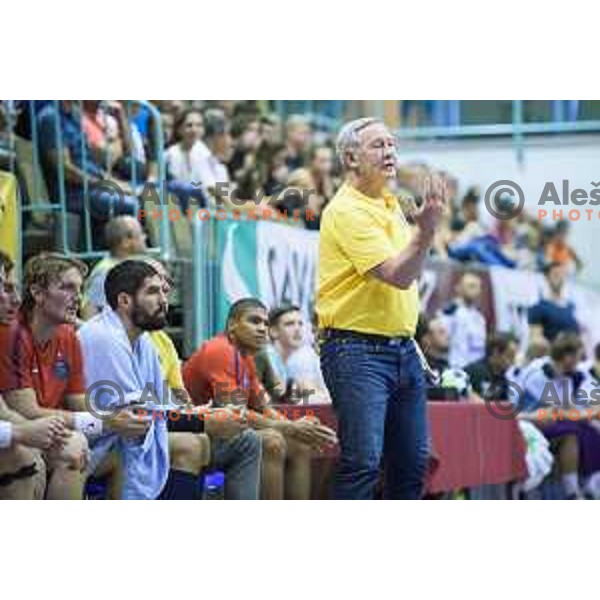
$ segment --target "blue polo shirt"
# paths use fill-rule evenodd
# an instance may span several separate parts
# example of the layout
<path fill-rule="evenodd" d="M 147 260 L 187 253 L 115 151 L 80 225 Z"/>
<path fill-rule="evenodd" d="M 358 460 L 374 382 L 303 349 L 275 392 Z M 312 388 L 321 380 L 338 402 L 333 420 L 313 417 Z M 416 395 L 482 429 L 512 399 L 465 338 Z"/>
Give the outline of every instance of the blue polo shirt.
<path fill-rule="evenodd" d="M 573 302 L 562 305 L 547 299 L 542 299 L 537 303 L 529 308 L 528 319 L 530 325 L 542 325 L 544 337 L 550 342 L 554 340 L 559 333 L 564 332 L 570 332 L 579 333 L 580 329 L 575 316 L 575 306 Z"/>
<path fill-rule="evenodd" d="M 52 164 L 49 157 L 50 153 L 58 150 L 56 127 L 60 126 L 60 133 L 63 147 L 67 149 L 73 163 L 88 174 L 98 177 L 102 177 L 103 173 L 99 166 L 93 161 L 91 150 L 81 126 L 80 111 L 74 107 L 68 113 L 53 102 L 41 108 L 37 118 L 38 143 L 40 154 L 40 161 L 50 197 L 53 202 L 57 202 L 59 198 L 58 167 Z M 83 185 L 70 183 L 65 180 L 65 191 L 68 204 L 70 208 L 80 209 L 83 196 Z"/>

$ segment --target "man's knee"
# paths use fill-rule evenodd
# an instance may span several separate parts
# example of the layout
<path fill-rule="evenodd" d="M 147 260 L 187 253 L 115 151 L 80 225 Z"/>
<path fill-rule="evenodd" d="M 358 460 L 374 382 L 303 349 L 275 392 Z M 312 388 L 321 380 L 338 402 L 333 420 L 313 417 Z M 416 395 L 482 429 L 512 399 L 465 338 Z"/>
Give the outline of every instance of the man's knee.
<path fill-rule="evenodd" d="M 305 443 L 292 439 L 286 439 L 287 447 L 287 458 L 294 460 L 309 460 L 312 455 L 312 450 L 311 446 Z"/>
<path fill-rule="evenodd" d="M 281 461 L 285 460 L 287 452 L 287 444 L 282 434 L 274 430 L 265 430 L 261 432 L 263 458 L 266 460 Z"/>
<path fill-rule="evenodd" d="M 209 437 L 205 434 L 181 433 L 170 434 L 171 440 L 171 464 L 172 468 L 196 473 L 209 464 L 210 460 L 210 442 Z"/>
<path fill-rule="evenodd" d="M 55 452 L 51 452 L 48 456 L 48 464 L 53 469 L 76 470 L 81 472 L 85 468 L 86 460 L 89 450 L 88 442 L 85 436 L 78 432 L 72 432 L 65 445 L 59 450 Z"/>

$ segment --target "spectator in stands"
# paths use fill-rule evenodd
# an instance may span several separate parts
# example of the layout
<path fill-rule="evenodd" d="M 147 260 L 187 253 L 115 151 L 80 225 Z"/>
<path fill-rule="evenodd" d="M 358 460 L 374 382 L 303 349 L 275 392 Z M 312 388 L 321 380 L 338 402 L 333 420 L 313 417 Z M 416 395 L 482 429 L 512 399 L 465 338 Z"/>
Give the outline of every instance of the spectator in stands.
<path fill-rule="evenodd" d="M 587 420 L 557 418 L 555 410 L 572 411 L 580 411 L 590 408 L 597 418 L 598 408 L 589 403 L 589 398 L 580 398 L 579 393 L 586 379 L 585 373 L 578 367 L 583 353 L 583 344 L 576 333 L 560 333 L 552 344 L 550 356 L 532 361 L 519 375 L 517 382 L 522 391 L 519 400 L 523 411 L 518 417 L 534 422 L 551 442 L 557 454 L 557 460 L 565 493 L 568 499 L 580 498 L 582 494 L 579 482 L 579 474 L 589 477 L 600 470 L 600 435 L 597 429 Z M 572 401 L 577 397 L 578 402 Z"/>
<path fill-rule="evenodd" d="M 85 284 L 82 311 L 82 317 L 86 320 L 103 310 L 106 303 L 104 284 L 108 271 L 119 262 L 127 258 L 138 255 L 142 255 L 147 251 L 146 236 L 139 221 L 135 217 L 123 215 L 112 219 L 105 225 L 104 235 L 110 254 L 96 264 Z"/>
<path fill-rule="evenodd" d="M 295 305 L 282 305 L 272 310 L 269 316 L 269 332 L 273 343 L 272 350 L 269 354 L 276 374 L 286 390 L 293 382 L 305 403 L 330 403 L 330 398 L 320 368 L 319 358 L 312 346 L 306 340 L 306 325 L 300 308 Z"/>
<path fill-rule="evenodd" d="M 261 135 L 261 127 L 258 117 L 239 117 L 232 128 L 232 135 L 236 140 L 235 149 L 227 167 L 237 188 L 237 196 L 241 199 L 250 199 L 255 197 L 265 180 L 265 167 L 259 155 L 263 142 Z"/>
<path fill-rule="evenodd" d="M 6 405 L 2 396 L 3 391 L 13 388 L 11 380 L 6 381 L 6 374 L 0 368 L 0 499 L 41 499 L 45 491 L 46 483 L 46 475 L 45 466 L 39 450 L 46 451 L 59 448 L 67 441 L 68 433 L 63 417 L 53 416 L 31 421 L 25 419 Z M 0 324 L 7 325 L 14 321 L 19 303 L 12 274 L 14 266 L 11 259 L 0 251 Z M 5 355 L 11 350 L 2 344 L 0 352 Z"/>
<path fill-rule="evenodd" d="M 161 112 L 161 122 L 163 135 L 164 145 L 165 150 L 169 148 L 174 143 L 175 125 L 175 118 L 173 114 L 169 112 Z"/>
<path fill-rule="evenodd" d="M 110 102 L 102 106 L 100 100 L 83 100 L 82 105 L 82 126 L 89 145 L 93 153 L 93 158 L 96 164 L 104 166 L 106 170 L 110 172 L 117 162 L 123 158 L 124 154 L 128 154 L 130 150 L 129 143 L 129 126 L 126 114 L 122 105 L 117 102 Z M 124 134 L 119 133 L 121 128 Z"/>
<path fill-rule="evenodd" d="M 60 164 L 62 160 L 64 172 L 65 200 L 67 208 L 70 212 L 81 213 L 85 207 L 84 198 L 84 186 L 86 182 L 89 187 L 87 205 L 94 217 L 105 219 L 113 215 L 122 213 L 137 214 L 138 201 L 128 183 L 113 177 L 94 160 L 93 154 L 82 129 L 82 116 L 74 101 L 52 102 L 43 107 L 38 115 L 38 139 L 42 169 L 50 197 L 55 202 L 61 199 Z M 97 184 L 107 179 L 119 186 L 122 194 L 117 194 Z M 57 133 L 61 134 L 62 144 L 58 145 Z"/>
<path fill-rule="evenodd" d="M 310 170 L 316 186 L 317 193 L 323 200 L 325 206 L 333 196 L 337 186 L 334 177 L 334 151 L 330 146 L 322 145 L 313 147 L 310 158 Z"/>
<path fill-rule="evenodd" d="M 201 181 L 201 163 L 208 153 L 206 146 L 202 141 L 204 134 L 204 119 L 202 113 L 196 109 L 187 109 L 179 115 L 174 125 L 176 143 L 169 147 L 165 154 L 168 175 L 174 180 L 188 183 Z"/>
<path fill-rule="evenodd" d="M 420 346 L 427 361 L 432 370 L 439 376 L 449 367 L 448 357 L 449 345 L 449 335 L 447 326 L 445 320 L 441 318 L 434 318 L 430 319 L 422 314 L 420 316 L 415 337 Z"/>
<path fill-rule="evenodd" d="M 84 360 L 86 385 L 100 394 L 98 382 L 108 380 L 118 392 L 118 405 L 111 411 L 117 415 L 111 420 L 120 427 L 100 428 L 99 434 L 90 444 L 92 456 L 90 470 L 107 463 L 114 467 L 109 475 L 112 481 L 117 480 L 115 495 L 123 499 L 194 499 L 198 497 L 198 476 L 207 459 L 207 449 L 201 438 L 192 433 L 182 432 L 169 436 L 166 421 L 168 411 L 179 408 L 181 404 L 172 402 L 171 395 L 163 386 L 163 376 L 158 355 L 146 332 L 163 329 L 166 324 L 167 303 L 163 279 L 153 266 L 142 260 L 124 260 L 110 270 L 105 280 L 105 294 L 109 307 L 96 318 L 83 325 L 79 332 Z M 96 411 L 106 409 L 97 395 L 90 393 L 90 402 Z M 146 411 L 152 411 L 152 416 L 136 416 L 131 406 L 136 404 Z M 115 470 L 114 456 L 119 456 Z"/>
<path fill-rule="evenodd" d="M 565 285 L 567 273 L 564 265 L 555 262 L 547 265 L 544 270 L 546 288 L 537 303 L 530 307 L 528 315 L 530 330 L 530 340 L 534 341 L 543 338 L 551 343 L 562 332 L 580 332 L 580 326 L 576 317 L 576 308 L 574 302 L 569 299 Z"/>
<path fill-rule="evenodd" d="M 482 292 L 481 278 L 476 272 L 468 271 L 463 273 L 456 287 L 456 297 L 442 312 L 442 316 L 448 328 L 450 339 L 449 355 L 448 355 L 450 367 L 455 368 L 462 368 L 483 358 L 485 353 L 486 331 L 486 321 L 484 316 L 477 306 L 480 301 Z"/>
<path fill-rule="evenodd" d="M 88 445 L 84 433 L 88 433 L 89 415 L 86 410 L 81 351 L 73 326 L 76 318 L 82 281 L 87 269 L 83 263 L 57 254 L 42 254 L 29 260 L 24 269 L 24 295 L 19 319 L 12 324 L 0 326 L 0 344 L 4 350 L 0 355 L 0 380 L 11 382 L 3 395 L 9 407 L 25 419 L 32 420 L 59 416 L 71 431 L 63 447 L 54 447 L 44 455 L 49 475 L 47 497 L 55 499 L 82 499 L 87 461 Z"/>
<path fill-rule="evenodd" d="M 205 142 L 209 152 L 203 155 L 199 167 L 200 181 L 207 192 L 216 199 L 222 199 L 225 203 L 234 194 L 234 188 L 228 185 L 230 181 L 230 176 L 226 165 L 231 158 L 232 150 L 232 140 L 230 132 L 230 124 L 223 111 L 218 109 L 211 109 L 206 111 L 204 115 L 205 123 Z"/>
<path fill-rule="evenodd" d="M 569 221 L 560 221 L 550 235 L 544 249 L 544 257 L 546 263 L 557 263 L 563 266 L 568 274 L 573 274 L 580 271 L 583 265 L 580 259 L 567 240 L 569 225 Z"/>
<path fill-rule="evenodd" d="M 469 376 L 475 401 L 490 400 L 509 400 L 509 389 L 508 385 L 511 368 L 514 367 L 518 348 L 518 339 L 512 333 L 495 333 L 487 340 L 485 357 L 466 366 L 465 371 Z"/>
<path fill-rule="evenodd" d="M 291 115 L 287 120 L 286 126 L 287 164 L 290 171 L 304 167 L 306 165 L 308 152 L 311 142 L 311 129 L 307 118 L 302 115 Z"/>
<path fill-rule="evenodd" d="M 286 182 L 285 188 L 275 195 L 269 204 L 274 207 L 289 219 L 290 224 L 300 224 L 307 227 L 310 222 L 312 229 L 320 220 L 320 216 L 323 203 L 322 199 L 316 194 L 316 187 L 313 179 L 310 170 L 302 168 L 294 171 L 288 175 Z"/>
<path fill-rule="evenodd" d="M 221 409 L 211 419 L 209 415 L 189 417 L 189 409 L 186 405 L 186 415 L 179 421 L 168 420 L 170 444 L 175 443 L 170 439 L 176 437 L 180 431 L 196 433 L 203 446 L 201 464 L 210 468 L 225 471 L 225 499 L 258 499 L 260 474 L 261 442 L 254 430 L 246 428 L 245 424 L 232 413 L 226 420 Z M 182 378 L 180 361 L 174 343 L 164 329 L 147 332 L 158 354 L 164 379 L 172 392 L 184 406 L 191 402 Z M 167 313 L 168 311 L 168 298 L 173 282 L 163 264 L 153 259 L 147 259 L 163 279 L 164 294 L 167 299 Z"/>
<path fill-rule="evenodd" d="M 211 401 L 216 405 L 241 404 L 256 411 L 248 422 L 257 428 L 263 444 L 263 466 L 261 478 L 261 496 L 266 499 L 308 499 L 310 494 L 310 470 L 311 448 L 319 449 L 335 441 L 333 432 L 312 419 L 288 420 L 281 417 L 272 418 L 272 412 L 267 409 L 270 399 L 258 380 L 254 356 L 267 342 L 268 315 L 266 307 L 257 299 L 247 298 L 238 301 L 232 305 L 228 316 L 225 333 L 205 342 L 190 358 L 185 364 L 183 370 L 184 381 L 194 403 L 199 404 Z"/>
<path fill-rule="evenodd" d="M 452 230 L 455 234 L 455 241 L 460 242 L 469 241 L 484 234 L 485 231 L 480 223 L 479 209 L 480 195 L 478 188 L 473 187 L 468 189 L 462 200 L 460 210 L 460 214 L 456 216 L 451 226 Z"/>
<path fill-rule="evenodd" d="M 174 125 L 176 140 L 166 151 L 165 158 L 169 181 L 168 188 L 179 200 L 184 211 L 189 207 L 190 198 L 194 198 L 199 206 L 203 207 L 207 205 L 207 191 L 205 163 L 212 154 L 203 140 L 205 133 L 205 122 L 203 114 L 198 109 L 190 108 L 183 111 L 177 118 Z"/>
<path fill-rule="evenodd" d="M 456 217 L 450 226 L 453 234 L 448 246 L 448 255 L 452 258 L 463 262 L 474 261 L 490 265 L 499 265 L 513 268 L 517 265 L 514 259 L 506 255 L 499 240 L 482 226 L 479 220 L 479 208 L 480 196 L 477 188 L 471 188 L 463 198 L 461 208 L 461 215 Z"/>
<path fill-rule="evenodd" d="M 285 187 L 289 174 L 289 170 L 286 163 L 287 151 L 285 146 L 282 144 L 272 146 L 270 154 L 267 159 L 266 180 L 264 184 L 264 189 L 266 196 L 270 197 L 280 193 Z"/>
<path fill-rule="evenodd" d="M 270 114 L 260 117 L 261 136 L 267 148 L 269 149 L 282 144 L 283 140 L 282 124 L 280 118 L 275 114 Z"/>

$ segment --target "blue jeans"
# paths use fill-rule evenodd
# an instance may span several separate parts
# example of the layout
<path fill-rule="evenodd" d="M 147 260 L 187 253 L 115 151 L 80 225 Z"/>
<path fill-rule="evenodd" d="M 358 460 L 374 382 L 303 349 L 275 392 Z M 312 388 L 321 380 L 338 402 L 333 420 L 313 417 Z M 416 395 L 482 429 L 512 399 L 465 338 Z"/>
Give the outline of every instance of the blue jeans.
<path fill-rule="evenodd" d="M 419 499 L 422 495 L 429 451 L 429 443 L 427 427 L 425 376 L 412 339 L 376 340 L 351 336 L 345 337 L 339 333 L 335 337 L 324 340 L 321 350 L 321 366 L 337 417 L 341 451 L 333 497 L 340 499 L 373 499 L 381 464 L 384 469 L 384 497 L 390 499 Z"/>

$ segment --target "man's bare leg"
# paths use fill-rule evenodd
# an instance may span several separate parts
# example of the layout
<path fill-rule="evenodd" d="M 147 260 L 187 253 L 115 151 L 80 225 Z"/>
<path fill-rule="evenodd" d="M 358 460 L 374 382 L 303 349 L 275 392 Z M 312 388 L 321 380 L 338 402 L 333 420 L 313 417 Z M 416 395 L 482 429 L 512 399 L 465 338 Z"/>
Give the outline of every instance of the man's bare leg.
<path fill-rule="evenodd" d="M 287 448 L 286 440 L 280 433 L 272 429 L 257 430 L 262 442 L 261 485 L 261 499 L 268 500 L 280 500 L 284 499 L 285 480 L 285 468 Z"/>
<path fill-rule="evenodd" d="M 169 452 L 171 467 L 173 469 L 197 475 L 210 463 L 210 438 L 205 434 L 201 434 L 182 432 L 170 432 L 168 437 L 169 441 Z"/>
<path fill-rule="evenodd" d="M 47 456 L 47 464 L 50 475 L 46 498 L 50 500 L 72 500 L 83 499 L 83 493 L 86 477 L 85 462 L 81 463 L 76 457 L 87 451 L 87 440 L 81 433 L 73 432 L 64 447 L 60 450 Z"/>
<path fill-rule="evenodd" d="M 17 473 L 22 469 L 34 465 L 36 472 L 32 475 L 22 477 L 7 485 L 0 485 L 0 500 L 17 499 L 28 500 L 39 499 L 43 499 L 46 485 L 46 471 L 44 462 L 41 458 L 40 453 L 32 449 L 19 445 L 9 449 L 0 451 L 0 480 L 3 475 Z"/>
<path fill-rule="evenodd" d="M 295 500 L 306 500 L 310 499 L 311 491 L 311 465 L 312 451 L 310 447 L 300 442 L 287 438 L 287 460 L 285 480 L 286 486 L 286 499 Z"/>
<path fill-rule="evenodd" d="M 123 481 L 122 464 L 119 456 L 116 451 L 111 451 L 93 473 L 93 476 L 99 478 L 106 478 L 107 482 L 107 498 L 111 500 L 117 500 L 122 498 L 122 487 Z"/>
<path fill-rule="evenodd" d="M 581 497 L 581 492 L 578 481 L 579 459 L 579 449 L 577 437 L 574 435 L 569 435 L 559 438 L 558 443 L 557 456 L 558 470 L 565 492 L 568 497 Z"/>

